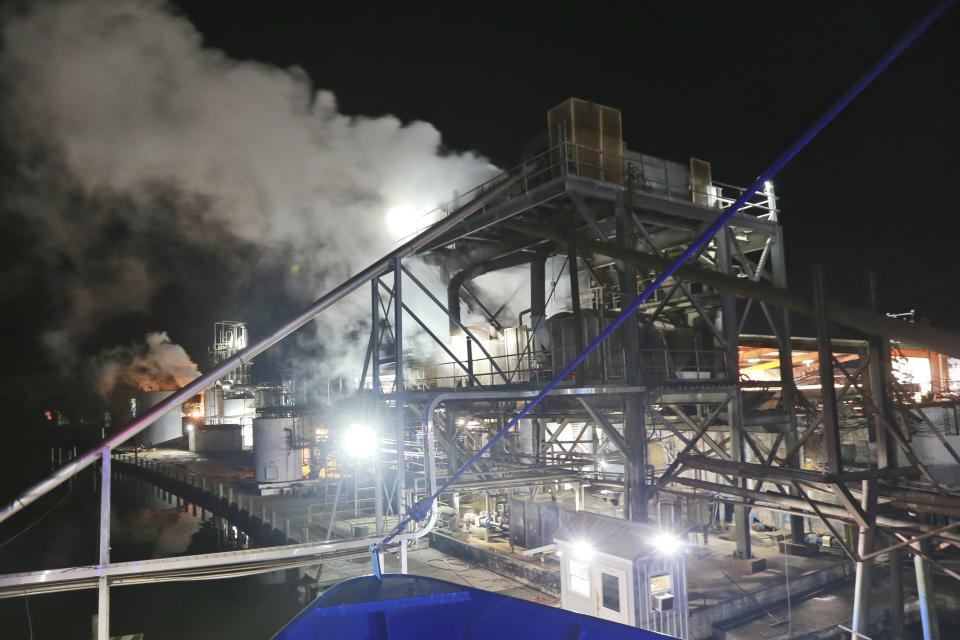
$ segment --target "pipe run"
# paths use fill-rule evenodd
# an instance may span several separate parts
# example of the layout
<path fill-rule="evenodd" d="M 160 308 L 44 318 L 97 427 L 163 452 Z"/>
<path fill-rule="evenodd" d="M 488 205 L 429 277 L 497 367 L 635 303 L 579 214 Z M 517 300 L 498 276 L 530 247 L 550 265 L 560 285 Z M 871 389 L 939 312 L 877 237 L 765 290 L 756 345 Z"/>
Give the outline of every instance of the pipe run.
<path fill-rule="evenodd" d="M 347 280 L 317 300 L 301 313 L 243 351 L 226 360 L 213 370 L 183 387 L 136 419 L 119 432 L 88 452 L 65 465 L 43 480 L 29 488 L 0 511 L 1 523 L 97 460 L 102 448 L 113 449 L 148 427 L 161 417 L 193 396 L 209 387 L 226 374 L 254 358 L 309 322 L 323 311 L 369 281 L 393 269 L 395 259 L 410 256 L 484 207 L 489 201 L 502 194 L 519 180 L 519 175 L 506 177 L 488 191 Z"/>

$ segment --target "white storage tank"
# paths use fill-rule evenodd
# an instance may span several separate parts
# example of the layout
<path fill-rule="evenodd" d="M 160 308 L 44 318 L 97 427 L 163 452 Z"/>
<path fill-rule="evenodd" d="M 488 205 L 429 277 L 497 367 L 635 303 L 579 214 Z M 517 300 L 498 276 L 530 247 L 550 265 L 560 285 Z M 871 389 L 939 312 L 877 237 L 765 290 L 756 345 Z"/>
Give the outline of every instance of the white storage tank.
<path fill-rule="evenodd" d="M 257 418 L 253 420 L 254 478 L 258 483 L 287 482 L 302 479 L 301 451 L 295 447 L 295 425 L 293 417 L 283 418 Z"/>
<path fill-rule="evenodd" d="M 157 444 L 180 438 L 183 434 L 182 425 L 182 407 L 178 405 L 159 418 L 150 426 L 137 436 L 138 440 L 143 443 Z M 140 399 L 138 412 L 138 416 L 143 415 L 150 409 L 174 393 L 171 389 L 170 391 L 144 391 L 139 394 Z"/>

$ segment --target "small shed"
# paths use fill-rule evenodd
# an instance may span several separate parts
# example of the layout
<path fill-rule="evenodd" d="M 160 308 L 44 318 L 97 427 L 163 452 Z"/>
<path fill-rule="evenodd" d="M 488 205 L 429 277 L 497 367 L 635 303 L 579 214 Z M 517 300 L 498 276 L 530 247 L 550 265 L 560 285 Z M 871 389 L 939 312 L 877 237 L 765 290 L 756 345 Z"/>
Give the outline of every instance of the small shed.
<path fill-rule="evenodd" d="M 575 513 L 553 536 L 561 566 L 561 601 L 564 609 L 682 638 L 686 638 L 688 608 L 685 567 L 682 540 L 654 525 L 648 525 L 580 511 Z"/>

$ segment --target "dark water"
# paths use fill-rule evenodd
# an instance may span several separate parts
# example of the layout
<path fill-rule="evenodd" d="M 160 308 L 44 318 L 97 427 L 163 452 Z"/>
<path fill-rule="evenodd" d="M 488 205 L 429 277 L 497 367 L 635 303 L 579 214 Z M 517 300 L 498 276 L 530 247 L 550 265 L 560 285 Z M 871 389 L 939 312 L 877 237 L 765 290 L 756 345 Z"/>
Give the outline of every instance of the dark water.
<path fill-rule="evenodd" d="M 116 587 L 111 589 L 111 636 L 142 632 L 147 640 L 174 638 L 192 639 L 227 638 L 268 638 L 301 609 L 296 592 L 283 584 L 270 584 L 260 576 L 231 579 Z M 99 494 L 94 488 L 93 471 L 88 469 L 69 486 L 62 487 L 0 525 L 0 574 L 97 563 Z M 119 561 L 218 551 L 221 546 L 212 524 L 159 498 L 151 487 L 114 479 L 110 558 Z M 98 607 L 96 590 L 0 599 L 0 639 L 78 639 L 91 638 L 91 617 Z M 0 453 L 0 494 L 5 504 L 30 483 L 42 478 L 50 470 L 49 445 L 34 443 L 11 445 L 5 442 Z"/>

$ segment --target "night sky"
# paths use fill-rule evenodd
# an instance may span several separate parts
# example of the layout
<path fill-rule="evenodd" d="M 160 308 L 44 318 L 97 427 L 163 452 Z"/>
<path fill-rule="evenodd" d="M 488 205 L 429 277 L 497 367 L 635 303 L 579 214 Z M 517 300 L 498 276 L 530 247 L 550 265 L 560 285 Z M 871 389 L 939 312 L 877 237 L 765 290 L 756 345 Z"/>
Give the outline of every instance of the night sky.
<path fill-rule="evenodd" d="M 627 147 L 684 163 L 691 155 L 711 161 L 715 179 L 745 186 L 930 6 L 929 2 L 841 2 L 725 3 L 659 2 L 438 4 L 439 10 L 363 3 L 181 1 L 174 8 L 201 32 L 204 46 L 222 49 L 231 58 L 304 69 L 316 87 L 332 90 L 343 114 L 372 116 L 393 114 L 405 122 L 423 120 L 435 125 L 448 149 L 481 153 L 500 167 L 511 167 L 544 134 L 546 109 L 573 95 L 622 109 Z M 854 304 L 861 303 L 863 268 L 871 264 L 879 274 L 884 311 L 917 310 L 918 317 L 949 330 L 960 316 L 960 263 L 955 256 L 960 221 L 957 175 L 960 32 L 954 8 L 777 177 L 792 287 L 807 292 L 809 265 L 825 264 L 832 297 Z M 209 278 L 222 278 L 223 256 L 180 243 L 164 259 L 184 264 L 181 274 L 155 293 L 146 312 L 120 314 L 84 338 L 83 353 L 140 337 L 148 330 L 165 329 L 202 364 L 212 321 L 230 315 L 247 320 L 257 336 L 300 305 L 265 285 L 250 294 L 260 311 L 244 319 L 236 292 L 213 293 Z M 38 240 L 23 214 L 5 197 L 0 228 L 6 246 L 0 261 L 4 374 L 11 377 L 57 370 L 59 364 L 43 354 L 38 335 L 62 309 L 56 266 L 31 267 L 30 245 Z M 275 276 L 275 265 L 252 256 L 251 267 L 263 284 Z M 5 188 L 22 157 L 0 162 Z"/>

